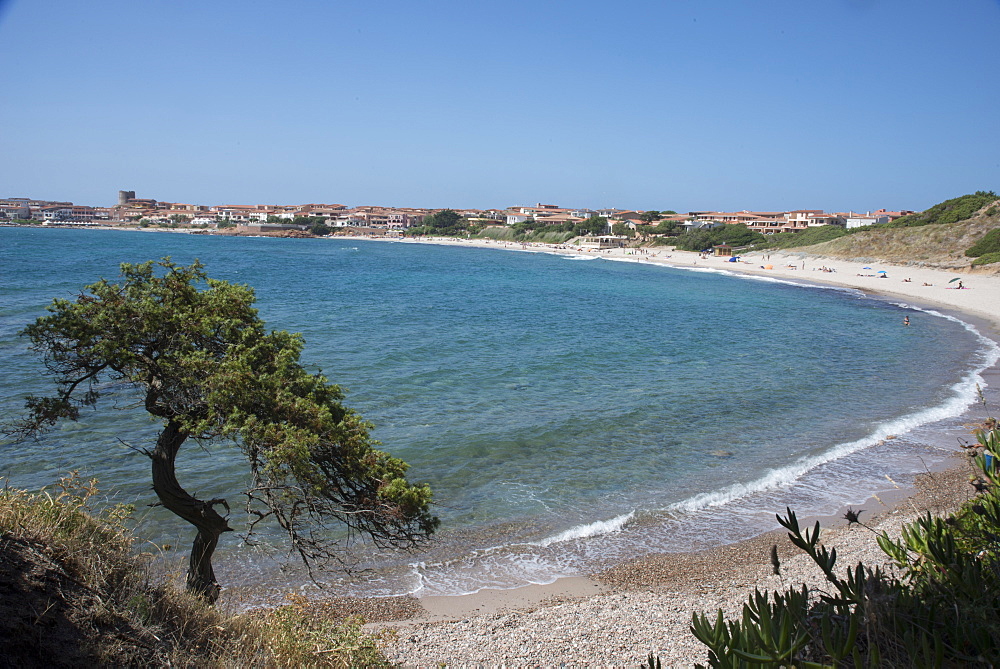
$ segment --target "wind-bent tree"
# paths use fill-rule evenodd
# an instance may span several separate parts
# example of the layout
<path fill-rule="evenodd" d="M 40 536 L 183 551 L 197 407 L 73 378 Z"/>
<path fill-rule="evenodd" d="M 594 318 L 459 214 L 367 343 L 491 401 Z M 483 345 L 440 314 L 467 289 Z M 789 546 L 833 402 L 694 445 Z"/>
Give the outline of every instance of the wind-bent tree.
<path fill-rule="evenodd" d="M 108 385 L 134 393 L 144 408 L 164 426 L 151 451 L 153 489 L 165 507 L 198 528 L 190 556 L 187 586 L 213 602 L 220 592 L 210 561 L 221 533 L 232 530 L 218 508 L 230 509 L 224 499 L 199 500 L 191 495 L 176 481 L 175 459 L 186 440 L 235 442 L 247 458 L 251 477 L 246 493 L 251 533 L 259 521 L 273 518 L 287 533 L 293 546 L 309 567 L 336 557 L 342 547 L 331 531 L 339 528 L 342 540 L 369 539 L 378 547 L 410 546 L 430 536 L 439 522 L 430 512 L 431 490 L 425 485 L 412 485 L 405 480 L 406 463 L 376 449 L 367 424 L 356 412 L 341 405 L 343 391 L 320 374 L 309 374 L 299 362 L 303 339 L 286 331 L 267 332 L 253 305 L 255 297 L 251 288 L 208 278 L 200 262 L 178 267 L 167 258 L 157 263 L 122 264 L 120 283 L 103 280 L 87 287 L 75 300 L 55 299 L 45 315 L 24 329 L 58 387 L 53 397 L 27 397 L 28 416 L 14 427 L 21 436 L 36 434 L 63 419 L 78 420 L 81 408 L 95 405 Z"/>

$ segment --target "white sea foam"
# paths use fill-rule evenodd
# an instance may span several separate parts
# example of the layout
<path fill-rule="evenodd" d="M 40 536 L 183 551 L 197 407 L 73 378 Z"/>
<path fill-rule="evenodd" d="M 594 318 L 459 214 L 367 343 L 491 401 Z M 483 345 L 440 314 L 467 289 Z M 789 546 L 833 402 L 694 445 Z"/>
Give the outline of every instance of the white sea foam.
<path fill-rule="evenodd" d="M 648 264 L 649 259 L 642 256 L 604 256 L 603 258 L 610 261 L 617 262 L 633 263 Z"/>
<path fill-rule="evenodd" d="M 809 278 L 804 276 L 802 281 L 740 272 L 726 269 L 691 267 L 676 267 L 680 269 L 694 272 L 719 274 L 743 280 L 774 284 L 794 286 L 802 288 L 829 290 L 865 296 L 864 292 L 855 288 L 834 285 L 815 283 L 803 283 Z"/>
<path fill-rule="evenodd" d="M 956 322 L 978 337 L 982 344 L 980 364 L 965 374 L 963 378 L 951 387 L 952 395 L 942 403 L 886 422 L 880 425 L 869 435 L 858 440 L 837 444 L 821 454 L 802 458 L 784 467 L 768 470 L 765 474 L 750 482 L 733 484 L 719 490 L 698 494 L 666 507 L 670 511 L 689 512 L 708 507 L 720 506 L 756 493 L 789 485 L 817 467 L 874 445 L 890 436 L 905 434 L 921 426 L 960 415 L 978 400 L 978 388 L 986 385 L 981 372 L 1000 361 L 1000 344 L 984 336 L 972 325 L 955 317 L 930 310 L 900 305 Z"/>
<path fill-rule="evenodd" d="M 554 544 L 579 539 L 589 538 L 612 533 L 621 529 L 635 516 L 633 511 L 605 521 L 597 521 L 587 524 L 579 525 L 537 542 L 531 544 L 544 547 Z"/>

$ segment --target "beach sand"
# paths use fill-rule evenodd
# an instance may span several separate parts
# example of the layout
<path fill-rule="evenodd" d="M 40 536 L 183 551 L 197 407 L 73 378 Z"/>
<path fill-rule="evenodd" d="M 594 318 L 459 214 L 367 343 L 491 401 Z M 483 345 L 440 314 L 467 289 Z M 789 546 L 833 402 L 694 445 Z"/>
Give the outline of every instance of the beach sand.
<path fill-rule="evenodd" d="M 619 566 L 604 573 L 505 591 L 485 590 L 472 595 L 393 600 L 359 605 L 372 630 L 395 629 L 395 640 L 383 647 L 389 659 L 407 666 L 527 666 L 643 666 L 649 653 L 659 656 L 665 666 L 688 666 L 707 660 L 706 648 L 688 631 L 693 612 L 713 614 L 720 608 L 730 617 L 736 617 L 753 589 L 773 590 L 803 583 L 822 586 L 821 572 L 791 545 L 783 532 L 774 532 L 704 552 L 654 556 Z M 797 253 L 756 253 L 741 257 L 740 263 L 693 253 L 661 249 L 646 253 L 618 250 L 581 252 L 613 259 L 743 273 L 803 283 L 830 284 L 895 298 L 914 306 L 973 317 L 983 334 L 1000 341 L 1000 274 L 947 271 L 925 267 L 846 261 Z M 918 476 L 915 487 L 872 498 L 864 505 L 863 526 L 846 527 L 842 512 L 822 520 L 825 542 L 838 548 L 840 570 L 861 560 L 872 566 L 888 562 L 875 541 L 875 531 L 897 534 L 900 526 L 928 510 L 938 515 L 954 509 L 974 493 L 968 481 L 973 471 L 966 455 L 956 452 L 952 467 Z M 419 242 L 545 252 L 581 254 L 577 247 L 518 244 L 478 240 L 436 240 Z M 771 546 L 777 546 L 782 563 L 782 576 L 773 575 L 770 559 Z M 961 278 L 964 289 L 951 279 Z"/>
<path fill-rule="evenodd" d="M 692 614 L 699 611 L 713 616 L 720 607 L 728 617 L 735 618 L 754 588 L 771 591 L 802 583 L 823 587 L 823 578 L 817 567 L 789 543 L 784 533 L 775 531 L 738 543 L 699 553 L 657 555 L 625 564 L 589 578 L 564 579 L 548 586 L 530 586 L 511 591 L 485 591 L 472 595 L 415 600 L 426 608 L 426 613 L 403 621 L 376 623 L 369 629 L 395 629 L 395 640 L 383 648 L 390 660 L 409 666 L 644 666 L 650 652 L 666 666 L 688 667 L 707 660 L 707 650 L 689 631 Z M 965 456 L 956 455 L 956 467 L 920 477 L 917 488 L 900 504 L 886 505 L 872 498 L 861 515 L 863 525 L 847 526 L 841 515 L 822 520 L 824 543 L 837 547 L 839 571 L 862 561 L 871 566 L 888 563 L 875 541 L 875 532 L 884 530 L 896 535 L 901 524 L 915 519 L 924 509 L 936 514 L 949 511 L 973 495 L 967 479 L 972 470 Z M 782 576 L 774 575 L 769 557 L 772 546 L 778 546 Z"/>

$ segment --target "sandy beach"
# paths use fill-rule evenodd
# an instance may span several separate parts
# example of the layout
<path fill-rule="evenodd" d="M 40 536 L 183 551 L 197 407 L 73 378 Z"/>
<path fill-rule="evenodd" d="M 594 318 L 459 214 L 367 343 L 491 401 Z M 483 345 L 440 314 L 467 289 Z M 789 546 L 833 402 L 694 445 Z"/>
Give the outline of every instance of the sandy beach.
<path fill-rule="evenodd" d="M 462 596 L 355 602 L 355 610 L 369 619 L 368 629 L 395 631 L 384 649 L 389 659 L 405 666 L 643 666 L 650 653 L 659 656 L 665 666 L 689 666 L 706 660 L 705 647 L 688 631 L 692 613 L 722 610 L 735 617 L 754 588 L 774 590 L 802 583 L 822 585 L 819 570 L 789 544 L 783 532 L 774 532 L 705 552 L 654 556 L 619 566 L 603 573 L 505 591 L 486 590 Z M 568 245 L 526 245 L 493 241 L 436 239 L 400 243 L 430 243 L 537 252 L 598 255 L 609 259 L 742 273 L 807 284 L 828 284 L 893 298 L 913 306 L 965 316 L 991 338 L 1000 340 L 1000 275 L 871 262 L 853 262 L 798 253 L 752 253 L 736 262 L 684 251 L 620 249 L 587 252 Z M 897 533 L 900 526 L 927 510 L 937 514 L 950 511 L 972 496 L 969 459 L 956 449 L 951 468 L 920 475 L 914 488 L 874 496 L 864 505 L 863 526 L 846 527 L 842 512 L 822 520 L 827 543 L 837 547 L 842 568 L 856 563 L 885 564 L 887 560 L 875 542 L 875 532 Z M 769 550 L 776 545 L 782 560 L 782 576 L 773 575 Z"/>

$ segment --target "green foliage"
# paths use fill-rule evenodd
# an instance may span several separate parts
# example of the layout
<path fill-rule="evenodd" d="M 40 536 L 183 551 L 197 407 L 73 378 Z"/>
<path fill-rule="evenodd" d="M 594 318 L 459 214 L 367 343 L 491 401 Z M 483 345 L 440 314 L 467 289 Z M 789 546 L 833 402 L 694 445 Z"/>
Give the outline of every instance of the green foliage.
<path fill-rule="evenodd" d="M 444 209 L 425 217 L 421 225 L 410 229 L 407 234 L 412 235 L 457 236 L 467 236 L 470 232 L 470 222 L 457 212 L 450 209 Z"/>
<path fill-rule="evenodd" d="M 267 221 L 272 223 L 272 218 L 276 218 L 273 222 L 281 224 L 289 224 L 309 228 L 311 233 L 317 235 L 324 235 L 329 233 L 330 229 L 327 225 L 327 218 L 320 216 L 296 216 L 290 222 L 286 220 L 271 216 L 269 216 Z"/>
<path fill-rule="evenodd" d="M 179 267 L 167 258 L 157 263 L 122 264 L 120 282 L 100 281 L 87 287 L 76 300 L 56 299 L 48 309 L 50 313 L 24 329 L 58 388 L 52 397 L 27 397 L 28 416 L 12 427 L 21 436 L 34 434 L 64 419 L 77 420 L 81 408 L 96 406 L 107 388 L 129 389 L 147 412 L 164 426 L 152 452 L 154 489 L 166 507 L 203 531 L 206 523 L 215 523 L 215 535 L 230 529 L 212 508 L 225 500 L 200 501 L 187 494 L 173 478 L 173 460 L 185 440 L 215 441 L 237 445 L 248 459 L 248 510 L 257 522 L 271 519 L 287 533 L 293 546 L 307 564 L 334 559 L 338 544 L 331 530 L 336 527 L 372 540 L 378 546 L 405 546 L 429 537 L 439 522 L 428 512 L 432 494 L 427 486 L 406 483 L 407 464 L 375 448 L 367 421 L 341 403 L 343 392 L 320 374 L 309 374 L 299 361 L 304 342 L 300 336 L 283 331 L 267 332 L 254 306 L 253 289 L 208 278 L 199 262 Z M 208 566 L 205 579 L 214 579 Z"/>
<path fill-rule="evenodd" d="M 756 244 L 756 248 L 766 248 L 781 249 L 813 245 L 841 237 L 850 233 L 839 225 L 825 225 L 805 229 L 799 232 L 786 232 L 765 236 L 760 243 Z"/>
<path fill-rule="evenodd" d="M 233 228 L 237 225 L 229 219 L 225 219 L 217 222 L 217 229 L 224 229 Z"/>
<path fill-rule="evenodd" d="M 591 235 L 607 234 L 608 227 L 607 218 L 594 216 L 577 223 L 565 223 L 546 225 L 541 221 L 530 218 L 526 221 L 506 226 L 493 225 L 484 227 L 477 231 L 476 237 L 505 241 L 549 243 L 556 244 L 564 243 L 575 237 Z"/>
<path fill-rule="evenodd" d="M 791 509 L 780 520 L 793 544 L 805 552 L 822 571 L 832 590 L 813 592 L 804 587 L 771 594 L 756 592 L 745 605 L 741 619 L 727 622 L 720 610 L 712 620 L 703 614 L 694 614 L 691 631 L 707 646 L 712 667 L 830 667 L 991 666 L 1000 653 L 1000 481 L 994 464 L 987 469 L 983 455 L 976 457 L 985 481 L 978 481 L 982 494 L 949 519 L 932 518 L 929 514 L 904 527 L 898 541 L 884 533 L 878 536 L 878 544 L 898 569 L 892 574 L 860 563 L 841 576 L 836 573 L 836 550 L 820 544 L 820 524 L 803 530 Z M 980 448 L 996 453 L 1000 448 L 1000 431 L 992 419 L 976 433 Z"/>
<path fill-rule="evenodd" d="M 1000 252 L 985 253 L 970 264 L 973 266 L 981 266 L 1000 262 Z"/>
<path fill-rule="evenodd" d="M 551 234 L 564 233 L 562 240 L 566 240 L 578 236 L 607 234 L 608 228 L 608 221 L 605 217 L 593 216 L 583 221 L 551 224 L 546 224 L 544 220 L 537 220 L 530 218 L 526 221 L 511 226 L 519 236 L 518 241 L 540 241 L 532 236 L 541 233 L 547 233 Z"/>
<path fill-rule="evenodd" d="M 270 613 L 265 621 L 261 644 L 276 667 L 392 667 L 378 648 L 378 639 L 362 631 L 363 620 L 358 617 L 350 617 L 342 621 L 330 620 L 311 615 L 307 600 L 301 597 L 293 597 L 293 604 L 279 608 Z"/>
<path fill-rule="evenodd" d="M 636 231 L 627 226 L 625 223 L 615 223 L 612 227 L 612 235 L 623 236 L 631 238 L 636 236 Z"/>
<path fill-rule="evenodd" d="M 890 228 L 923 226 L 924 225 L 953 223 L 969 219 L 979 210 L 997 200 L 999 195 L 992 191 L 977 191 L 976 193 L 962 196 L 944 201 L 920 213 L 901 217 L 882 226 Z"/>
<path fill-rule="evenodd" d="M 977 243 L 965 251 L 965 255 L 969 257 L 979 257 L 988 254 L 993 254 L 1000 253 L 1000 228 L 994 228 L 986 233 Z"/>
<path fill-rule="evenodd" d="M 657 225 L 648 227 L 644 229 L 644 234 L 659 235 L 672 235 L 676 230 L 678 225 L 676 221 L 670 220 L 661 220 Z"/>
<path fill-rule="evenodd" d="M 571 229 L 566 231 L 572 232 L 574 236 L 590 236 L 603 234 L 607 231 L 608 219 L 600 216 L 591 216 L 583 221 L 572 225 Z"/>
<path fill-rule="evenodd" d="M 325 236 L 330 234 L 333 230 L 323 221 L 315 223 L 310 227 L 310 233 L 317 236 Z"/>
<path fill-rule="evenodd" d="M 765 236 L 748 229 L 745 225 L 737 223 L 711 229 L 694 230 L 685 232 L 671 241 L 678 249 L 692 251 L 701 251 L 720 244 L 729 244 L 733 246 L 745 246 L 760 242 Z"/>

